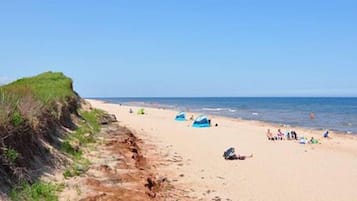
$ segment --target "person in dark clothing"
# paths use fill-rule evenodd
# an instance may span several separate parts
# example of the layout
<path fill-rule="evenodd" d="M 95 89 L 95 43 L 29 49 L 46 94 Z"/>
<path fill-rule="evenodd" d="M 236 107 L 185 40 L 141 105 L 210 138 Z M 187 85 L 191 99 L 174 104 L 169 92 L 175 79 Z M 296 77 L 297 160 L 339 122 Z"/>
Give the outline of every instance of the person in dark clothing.
<path fill-rule="evenodd" d="M 228 149 L 224 152 L 223 156 L 225 160 L 245 160 L 247 158 L 252 158 L 253 156 L 253 154 L 247 155 L 248 156 L 243 155 L 235 154 L 235 149 L 232 147 Z"/>
<path fill-rule="evenodd" d="M 295 140 L 297 140 L 297 138 L 298 140 L 297 135 L 295 131 L 291 131 L 290 134 L 291 134 L 291 138 Z"/>

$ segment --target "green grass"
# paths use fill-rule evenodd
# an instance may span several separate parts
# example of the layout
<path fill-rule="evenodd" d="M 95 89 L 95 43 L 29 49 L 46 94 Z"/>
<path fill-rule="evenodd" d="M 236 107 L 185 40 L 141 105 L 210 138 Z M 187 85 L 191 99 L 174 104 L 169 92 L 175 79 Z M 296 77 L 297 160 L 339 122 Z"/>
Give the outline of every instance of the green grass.
<path fill-rule="evenodd" d="M 81 150 L 77 150 L 72 146 L 68 140 L 65 140 L 61 145 L 61 151 L 65 152 L 66 153 L 73 157 L 75 159 L 79 159 L 81 158 L 83 153 L 82 152 Z"/>
<path fill-rule="evenodd" d="M 31 185 L 31 184 L 25 182 L 20 185 L 19 186 L 14 188 L 10 193 L 10 199 L 13 201 L 57 201 L 58 199 L 57 193 L 63 189 L 63 185 L 58 185 L 51 183 L 37 182 Z"/>
<path fill-rule="evenodd" d="M 5 91 L 11 92 L 15 92 L 19 97 L 29 95 L 29 94 L 33 95 L 35 99 L 39 100 L 43 103 L 46 104 L 50 103 L 54 101 L 65 101 L 66 99 L 75 95 L 72 89 L 72 80 L 64 75 L 63 73 L 55 72 L 46 72 L 33 77 L 23 78 L 16 81 L 7 85 L 0 87 Z"/>
<path fill-rule="evenodd" d="M 88 167 L 89 167 L 90 163 L 87 159 L 83 158 L 82 150 L 76 150 L 71 144 L 79 144 L 81 149 L 82 148 L 86 147 L 90 144 L 96 142 L 96 134 L 100 132 L 101 127 L 99 121 L 99 120 L 104 113 L 105 112 L 101 110 L 95 109 L 90 111 L 81 111 L 79 112 L 83 119 L 83 122 L 81 122 L 77 129 L 64 140 L 61 147 L 61 150 L 71 156 L 73 160 L 73 164 L 64 171 L 63 175 L 66 179 L 71 177 L 78 176 L 87 171 Z"/>
<path fill-rule="evenodd" d="M 11 148 L 4 148 L 3 155 L 6 159 L 12 163 L 14 163 L 18 157 L 19 155 L 19 154 L 15 149 Z"/>
<path fill-rule="evenodd" d="M 78 176 L 79 176 L 84 173 L 89 169 L 90 161 L 86 159 L 82 158 L 74 161 L 74 163 L 70 166 L 66 168 L 63 174 L 64 178 L 67 179 L 71 177 Z"/>
<path fill-rule="evenodd" d="M 72 80 L 62 73 L 46 72 L 33 77 L 23 78 L 9 84 L 0 87 L 0 125 L 6 125 L 10 124 L 16 128 L 33 117 L 34 114 L 41 114 L 46 110 L 55 116 L 60 112 L 57 104 L 65 105 L 67 100 L 76 97 L 76 95 L 72 88 Z"/>
<path fill-rule="evenodd" d="M 11 116 L 11 123 L 16 127 L 20 126 L 24 121 L 23 117 L 21 115 L 18 111 L 15 111 Z"/>
<path fill-rule="evenodd" d="M 100 118 L 105 112 L 101 110 L 97 109 L 93 109 L 92 111 L 85 111 L 81 112 L 81 115 L 83 118 L 91 128 L 92 129 L 91 131 L 95 134 L 99 132 L 100 131 L 100 127 L 99 120 Z"/>

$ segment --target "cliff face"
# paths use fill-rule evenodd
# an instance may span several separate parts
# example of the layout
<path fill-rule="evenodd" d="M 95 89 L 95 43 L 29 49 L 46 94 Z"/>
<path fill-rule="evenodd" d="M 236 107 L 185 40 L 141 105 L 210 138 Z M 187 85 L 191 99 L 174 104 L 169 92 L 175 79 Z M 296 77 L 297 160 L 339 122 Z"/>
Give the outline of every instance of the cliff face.
<path fill-rule="evenodd" d="M 66 162 L 66 158 L 60 152 L 61 141 L 66 134 L 66 130 L 72 130 L 76 128 L 75 123 L 78 119 L 78 115 L 77 111 L 80 106 L 80 97 L 74 92 L 73 87 L 72 80 L 60 73 L 47 72 L 34 77 L 24 78 L 7 85 L 0 87 L 0 159 L 1 163 L 0 170 L 0 191 L 5 192 L 9 190 L 13 185 L 23 181 L 33 181 L 43 173 L 61 165 Z"/>

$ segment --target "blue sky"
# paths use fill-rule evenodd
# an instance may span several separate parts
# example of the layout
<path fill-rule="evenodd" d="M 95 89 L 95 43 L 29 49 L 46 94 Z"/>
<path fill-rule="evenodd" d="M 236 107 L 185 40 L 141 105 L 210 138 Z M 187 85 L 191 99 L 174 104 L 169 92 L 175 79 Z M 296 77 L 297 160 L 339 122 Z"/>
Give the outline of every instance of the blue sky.
<path fill-rule="evenodd" d="M 22 77 L 33 75 L 45 71 L 61 71 L 74 79 L 76 89 L 83 97 L 115 97 L 180 96 L 357 96 L 357 1 L 237 1 L 200 0 L 190 1 L 179 0 L 161 1 L 60 1 L 3 1 L 0 5 L 0 84 Z"/>

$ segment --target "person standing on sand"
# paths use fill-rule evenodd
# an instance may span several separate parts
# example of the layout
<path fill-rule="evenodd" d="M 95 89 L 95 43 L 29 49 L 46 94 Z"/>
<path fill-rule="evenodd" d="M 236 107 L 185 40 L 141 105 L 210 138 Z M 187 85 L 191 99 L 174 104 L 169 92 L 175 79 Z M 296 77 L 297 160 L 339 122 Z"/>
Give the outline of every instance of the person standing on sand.
<path fill-rule="evenodd" d="M 297 135 L 295 131 L 291 131 L 290 134 L 291 134 L 291 138 L 295 140 L 297 140 Z"/>

